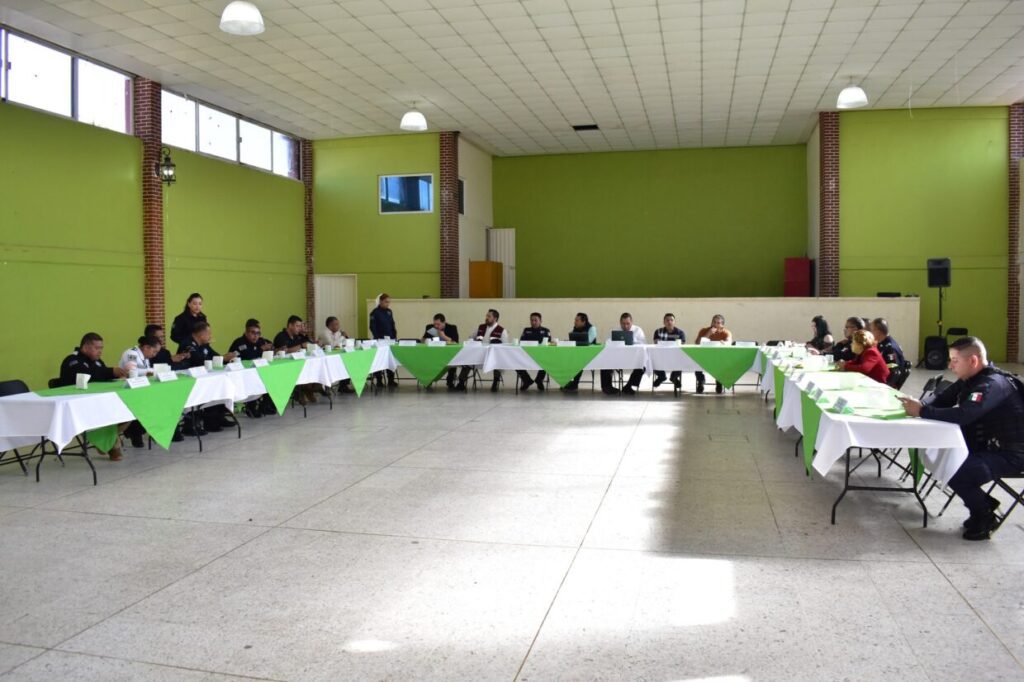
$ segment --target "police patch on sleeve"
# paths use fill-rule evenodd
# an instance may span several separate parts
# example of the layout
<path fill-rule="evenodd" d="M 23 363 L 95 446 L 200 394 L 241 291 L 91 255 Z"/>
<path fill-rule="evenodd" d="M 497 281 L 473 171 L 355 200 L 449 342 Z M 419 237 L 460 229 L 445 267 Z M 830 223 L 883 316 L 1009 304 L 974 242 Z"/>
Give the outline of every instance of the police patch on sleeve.
<path fill-rule="evenodd" d="M 984 394 L 980 392 L 974 392 L 969 394 L 968 398 L 969 402 L 977 403 L 981 403 L 983 399 Z"/>

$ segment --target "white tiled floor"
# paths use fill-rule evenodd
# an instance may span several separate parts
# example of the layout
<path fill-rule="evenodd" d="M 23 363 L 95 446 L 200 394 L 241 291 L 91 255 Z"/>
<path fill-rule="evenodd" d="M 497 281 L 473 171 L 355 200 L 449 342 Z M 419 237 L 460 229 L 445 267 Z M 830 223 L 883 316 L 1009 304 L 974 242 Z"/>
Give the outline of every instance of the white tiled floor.
<path fill-rule="evenodd" d="M 725 396 L 643 392 L 632 398 L 608 398 L 582 390 L 581 395 L 425 392 L 405 383 L 396 393 L 343 398 L 335 405 L 244 423 L 242 441 L 227 432 L 208 437 L 203 455 L 188 441 L 166 453 L 127 450 L 123 463 L 97 462 L 101 485 L 93 487 L 82 461 L 45 462 L 41 484 L 9 465 L 0 470 L 0 672 L 15 680 L 213 680 L 247 678 L 298 680 L 651 680 L 1024 679 L 1024 512 L 1016 514 L 989 543 L 966 543 L 959 538 L 960 504 L 922 530 L 916 504 L 902 496 L 853 492 L 841 503 L 837 526 L 828 523 L 840 476 L 807 478 L 793 454 L 794 435 L 776 431 L 765 403 L 750 388 Z M 927 377 L 919 373 L 907 387 L 916 390 Z"/>

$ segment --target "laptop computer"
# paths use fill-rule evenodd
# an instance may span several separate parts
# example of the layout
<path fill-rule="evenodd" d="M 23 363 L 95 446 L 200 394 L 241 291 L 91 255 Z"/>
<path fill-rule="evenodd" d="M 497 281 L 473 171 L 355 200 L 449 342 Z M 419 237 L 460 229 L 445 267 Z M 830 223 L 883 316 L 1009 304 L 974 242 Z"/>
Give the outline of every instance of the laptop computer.
<path fill-rule="evenodd" d="M 569 337 L 569 341 L 575 341 L 577 346 L 583 346 L 590 345 L 589 334 L 588 332 L 577 332 L 573 331 L 575 332 L 570 332 Z"/>
<path fill-rule="evenodd" d="M 621 341 L 625 342 L 625 345 L 630 346 L 634 344 L 633 330 L 626 331 L 622 330 L 612 330 L 611 335 L 611 340 L 616 341 Z"/>

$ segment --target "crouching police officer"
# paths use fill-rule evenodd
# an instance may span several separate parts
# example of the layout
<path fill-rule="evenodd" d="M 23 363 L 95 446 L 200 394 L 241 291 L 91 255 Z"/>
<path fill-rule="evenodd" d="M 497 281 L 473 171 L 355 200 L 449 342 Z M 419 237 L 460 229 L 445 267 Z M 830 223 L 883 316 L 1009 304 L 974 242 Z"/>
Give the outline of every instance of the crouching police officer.
<path fill-rule="evenodd" d="M 949 367 L 959 380 L 923 403 L 909 398 L 901 398 L 909 415 L 955 423 L 960 426 L 969 450 L 969 456 L 948 483 L 968 508 L 970 516 L 964 524 L 964 540 L 987 540 L 998 524 L 994 513 L 1000 502 L 982 491 L 981 486 L 998 478 L 1020 474 L 1024 469 L 1024 387 L 1017 378 L 989 364 L 985 345 L 975 337 L 965 337 L 954 342 L 949 349 Z"/>

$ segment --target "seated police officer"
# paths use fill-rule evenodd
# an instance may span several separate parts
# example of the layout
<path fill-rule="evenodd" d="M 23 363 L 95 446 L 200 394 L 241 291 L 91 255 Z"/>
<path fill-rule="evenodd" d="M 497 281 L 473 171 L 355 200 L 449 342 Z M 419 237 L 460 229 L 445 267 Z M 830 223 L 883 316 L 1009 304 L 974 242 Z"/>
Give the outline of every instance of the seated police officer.
<path fill-rule="evenodd" d="M 164 327 L 156 324 L 150 324 L 145 327 L 143 337 L 153 337 L 157 338 L 161 346 L 160 348 L 151 360 L 151 364 L 166 364 L 172 367 L 172 369 L 180 369 L 184 366 L 183 363 L 187 358 L 186 354 L 174 354 L 173 356 L 167 346 Z"/>
<path fill-rule="evenodd" d="M 303 319 L 296 315 L 292 315 L 288 318 L 287 325 L 274 338 L 273 344 L 276 351 L 291 353 L 303 350 L 314 343 L 305 333 Z M 302 405 L 317 402 L 316 392 L 317 386 L 313 384 L 308 384 L 295 387 L 295 399 Z"/>
<path fill-rule="evenodd" d="M 60 386 L 76 386 L 77 374 L 84 374 L 89 375 L 90 381 L 107 382 L 126 377 L 128 372 L 120 367 L 107 367 L 101 358 L 104 345 L 103 338 L 97 333 L 92 332 L 84 334 L 77 349 L 63 360 L 60 368 L 58 382 Z M 122 453 L 119 445 L 116 441 L 114 446 L 106 453 L 112 461 L 118 461 L 122 459 Z M 124 431 L 128 424 L 120 424 L 119 433 Z"/>
<path fill-rule="evenodd" d="M 874 336 L 876 341 L 877 347 L 887 365 L 893 366 L 902 367 L 905 361 L 905 357 L 900 345 L 893 337 L 889 335 L 889 326 L 887 322 L 884 318 L 875 318 L 869 325 L 870 330 Z"/>
<path fill-rule="evenodd" d="M 118 366 L 131 376 L 133 371 L 139 376 L 145 376 L 153 373 L 151 362 L 161 348 L 160 341 L 155 337 L 148 337 L 144 336 L 139 338 L 136 345 L 123 353 Z M 140 448 L 144 447 L 143 437 L 146 432 L 138 420 L 133 420 L 124 431 L 125 435 L 129 437 L 133 447 Z"/>
<path fill-rule="evenodd" d="M 190 335 L 178 349 L 178 353 L 188 353 L 188 357 L 184 362 L 186 368 L 201 367 L 208 361 L 219 355 L 210 345 L 212 333 L 210 326 L 207 322 L 203 321 L 194 324 Z M 203 431 L 216 432 L 235 425 L 226 416 L 227 409 L 221 405 L 206 408 L 202 410 L 203 422 L 198 435 L 203 435 Z M 187 421 L 184 431 L 185 435 L 197 435 L 191 423 Z M 238 355 L 232 351 L 223 356 L 225 362 L 231 362 Z"/>
<path fill-rule="evenodd" d="M 620 315 L 620 329 L 625 332 L 633 332 L 633 345 L 646 345 L 646 340 L 643 330 L 637 325 L 633 324 L 631 314 L 627 312 Z M 620 391 L 613 386 L 613 370 L 606 369 L 600 371 L 602 391 L 607 395 L 617 395 Z M 632 371 L 626 385 L 622 388 L 622 393 L 628 395 L 634 394 L 639 385 L 644 373 L 642 367 Z"/>
<path fill-rule="evenodd" d="M 484 323 L 478 326 L 474 338 L 484 343 L 507 343 L 507 332 L 498 322 L 500 315 L 496 309 L 489 309 L 486 314 Z M 466 391 L 466 381 L 472 369 L 470 366 L 463 366 L 459 374 L 459 379 L 455 390 Z M 494 370 L 491 388 L 492 392 L 498 392 L 501 375 L 499 370 Z"/>
<path fill-rule="evenodd" d="M 459 333 L 456 325 L 448 324 L 445 317 L 442 313 L 436 313 L 433 318 L 432 323 L 426 326 L 422 339 L 424 341 L 435 339 L 439 339 L 447 343 L 458 343 L 459 339 Z M 455 390 L 455 381 L 456 367 L 449 367 L 447 371 L 446 380 L 446 385 L 449 390 Z"/>
<path fill-rule="evenodd" d="M 1024 470 L 1024 400 L 1020 380 L 988 363 L 986 348 L 977 337 L 963 337 L 949 347 L 949 367 L 959 380 L 922 403 L 911 398 L 900 397 L 908 415 L 954 423 L 960 426 L 969 450 L 968 457 L 950 480 L 949 485 L 969 509 L 970 515 L 964 524 L 963 538 L 969 540 L 987 540 L 997 523 L 994 512 L 1000 502 L 984 492 L 981 487 L 997 478 L 1020 475 Z"/>
<path fill-rule="evenodd" d="M 522 341 L 535 341 L 541 344 L 547 343 L 551 336 L 550 330 L 542 325 L 542 315 L 538 312 L 532 312 L 530 315 L 530 326 L 525 328 L 520 337 Z M 544 381 L 546 377 L 546 373 L 543 369 L 537 373 L 536 378 L 531 378 L 526 370 L 517 370 L 517 374 L 520 380 L 523 392 L 528 390 L 532 384 L 536 384 L 538 391 L 545 391 Z"/>
<path fill-rule="evenodd" d="M 675 317 L 673 313 L 664 314 L 663 321 L 664 327 L 657 329 L 654 333 L 654 341 L 672 341 L 682 343 L 686 342 L 685 332 L 680 328 L 675 325 Z M 665 371 L 660 370 L 654 371 L 654 379 L 653 384 L 655 388 L 661 385 L 666 379 Z M 681 371 L 673 371 L 670 376 L 672 382 L 676 390 L 681 389 Z"/>
<path fill-rule="evenodd" d="M 263 352 L 273 350 L 273 343 L 262 336 L 260 322 L 253 318 L 247 320 L 243 336 L 236 338 L 229 347 L 229 352 L 236 353 L 239 359 L 251 361 L 262 357 Z M 274 414 L 276 410 L 268 394 L 244 404 L 244 412 L 251 418 L 260 418 L 265 415 Z"/>

